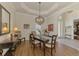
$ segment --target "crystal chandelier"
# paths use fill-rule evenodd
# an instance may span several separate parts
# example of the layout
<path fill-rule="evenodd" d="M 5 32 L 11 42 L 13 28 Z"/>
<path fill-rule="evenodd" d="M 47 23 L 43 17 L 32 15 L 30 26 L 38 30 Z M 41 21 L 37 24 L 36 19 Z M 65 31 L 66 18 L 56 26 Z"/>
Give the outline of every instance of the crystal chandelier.
<path fill-rule="evenodd" d="M 41 2 L 37 2 L 39 3 L 39 13 L 37 17 L 36 16 L 35 21 L 37 24 L 41 24 L 40 25 L 44 23 L 44 17 L 40 15 L 40 8 L 41 10 L 40 6 Z"/>

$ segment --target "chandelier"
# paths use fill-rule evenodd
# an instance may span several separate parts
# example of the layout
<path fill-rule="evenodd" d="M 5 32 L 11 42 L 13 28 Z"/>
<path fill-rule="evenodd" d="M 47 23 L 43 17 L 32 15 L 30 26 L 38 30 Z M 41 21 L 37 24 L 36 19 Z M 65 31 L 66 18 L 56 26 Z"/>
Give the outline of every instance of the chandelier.
<path fill-rule="evenodd" d="M 44 17 L 40 15 L 40 13 L 41 9 L 40 11 L 41 7 L 40 9 L 41 2 L 38 2 L 39 6 L 39 13 L 37 17 L 36 16 L 35 21 L 37 24 L 41 24 L 40 25 L 44 23 Z"/>

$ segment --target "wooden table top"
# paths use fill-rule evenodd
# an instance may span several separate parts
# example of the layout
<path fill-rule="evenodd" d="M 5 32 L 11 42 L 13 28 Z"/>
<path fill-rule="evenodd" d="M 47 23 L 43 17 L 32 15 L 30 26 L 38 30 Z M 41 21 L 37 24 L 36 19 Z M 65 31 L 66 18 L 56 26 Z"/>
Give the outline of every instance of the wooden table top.
<path fill-rule="evenodd" d="M 49 41 L 49 39 L 40 38 L 34 37 L 34 39 L 42 42 L 46 42 L 45 43 Z"/>
<path fill-rule="evenodd" d="M 0 49 L 11 48 L 14 43 L 18 41 L 14 40 L 12 41 L 10 40 L 5 40 L 2 42 L 0 42 Z"/>
<path fill-rule="evenodd" d="M 6 40 L 8 39 L 5 40 L 0 42 L 0 44 L 3 44 L 15 42 L 18 40 Z"/>

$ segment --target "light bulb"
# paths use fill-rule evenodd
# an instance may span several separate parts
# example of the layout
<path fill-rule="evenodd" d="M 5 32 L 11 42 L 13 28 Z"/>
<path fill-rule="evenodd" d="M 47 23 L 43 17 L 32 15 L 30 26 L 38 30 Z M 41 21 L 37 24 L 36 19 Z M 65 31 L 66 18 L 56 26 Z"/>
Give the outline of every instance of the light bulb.
<path fill-rule="evenodd" d="M 18 31 L 18 28 L 16 27 L 14 27 L 14 32 Z"/>
<path fill-rule="evenodd" d="M 2 32 L 6 33 L 7 31 L 8 33 L 8 28 L 7 27 L 3 27 Z"/>

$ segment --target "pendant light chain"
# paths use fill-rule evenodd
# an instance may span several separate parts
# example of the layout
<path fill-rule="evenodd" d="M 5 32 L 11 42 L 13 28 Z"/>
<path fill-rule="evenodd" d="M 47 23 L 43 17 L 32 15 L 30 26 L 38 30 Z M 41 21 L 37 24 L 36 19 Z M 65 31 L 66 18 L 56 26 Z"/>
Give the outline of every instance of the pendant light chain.
<path fill-rule="evenodd" d="M 41 2 L 39 2 L 39 17 L 40 15 L 40 6 Z"/>
<path fill-rule="evenodd" d="M 15 27 L 16 25 L 16 13 L 14 11 L 15 19 Z"/>

